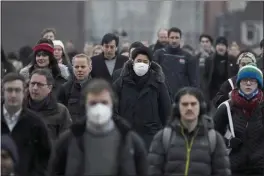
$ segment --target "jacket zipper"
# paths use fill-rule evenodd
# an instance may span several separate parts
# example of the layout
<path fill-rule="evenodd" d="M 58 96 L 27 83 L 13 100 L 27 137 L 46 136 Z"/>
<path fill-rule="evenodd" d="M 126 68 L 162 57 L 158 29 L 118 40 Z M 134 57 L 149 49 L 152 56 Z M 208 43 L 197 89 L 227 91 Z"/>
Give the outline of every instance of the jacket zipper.
<path fill-rule="evenodd" d="M 183 128 L 181 130 L 182 134 L 185 139 L 186 145 L 187 148 L 185 149 L 187 150 L 186 157 L 185 169 L 184 176 L 188 176 L 190 161 L 190 156 L 193 143 L 196 136 L 199 130 L 200 129 L 197 129 L 194 135 L 191 139 L 191 140 L 190 144 L 189 141 L 187 137 L 186 137 L 184 133 Z"/>

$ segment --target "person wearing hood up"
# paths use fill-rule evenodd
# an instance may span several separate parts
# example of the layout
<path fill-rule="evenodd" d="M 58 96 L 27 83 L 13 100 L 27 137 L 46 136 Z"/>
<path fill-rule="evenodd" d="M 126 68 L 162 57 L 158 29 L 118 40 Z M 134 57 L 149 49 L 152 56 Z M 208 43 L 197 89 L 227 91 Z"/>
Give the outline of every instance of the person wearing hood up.
<path fill-rule="evenodd" d="M 152 51 L 147 47 L 143 46 L 141 47 L 137 47 L 132 53 L 132 59 L 126 62 L 122 70 L 119 78 L 115 81 L 113 85 L 114 89 L 117 93 L 119 98 L 119 105 L 116 110 L 119 115 L 127 120 L 131 124 L 133 129 L 144 139 L 147 148 L 148 148 L 152 139 L 156 132 L 162 129 L 166 122 L 170 112 L 171 102 L 168 90 L 165 83 L 165 77 L 163 73 L 162 69 L 157 63 L 153 62 Z"/>

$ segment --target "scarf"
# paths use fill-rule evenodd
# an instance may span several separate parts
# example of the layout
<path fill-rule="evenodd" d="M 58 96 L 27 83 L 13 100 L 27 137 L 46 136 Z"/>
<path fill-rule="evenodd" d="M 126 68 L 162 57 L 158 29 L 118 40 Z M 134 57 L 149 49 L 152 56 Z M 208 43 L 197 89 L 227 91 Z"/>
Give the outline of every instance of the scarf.
<path fill-rule="evenodd" d="M 48 95 L 47 97 L 40 101 L 36 101 L 29 97 L 28 100 L 28 105 L 29 109 L 30 109 L 36 112 L 40 112 L 45 115 L 47 115 L 47 116 L 52 114 L 57 113 L 58 108 L 57 107 L 57 102 L 54 98 L 53 99 L 51 95 Z"/>
<path fill-rule="evenodd" d="M 234 89 L 231 94 L 231 99 L 233 104 L 237 107 L 241 109 L 245 115 L 245 116 L 249 118 L 252 114 L 252 113 L 256 107 L 257 107 L 259 103 L 263 102 L 263 92 L 260 90 L 257 91 L 251 99 L 249 99 L 249 100 L 240 93 L 239 93 L 240 91 L 236 89 Z"/>
<path fill-rule="evenodd" d="M 133 72 L 132 78 L 133 80 L 136 84 L 137 89 L 140 90 L 141 90 L 146 86 L 150 76 L 150 69 L 146 74 L 142 76 L 137 76 L 133 71 L 132 74 Z"/>

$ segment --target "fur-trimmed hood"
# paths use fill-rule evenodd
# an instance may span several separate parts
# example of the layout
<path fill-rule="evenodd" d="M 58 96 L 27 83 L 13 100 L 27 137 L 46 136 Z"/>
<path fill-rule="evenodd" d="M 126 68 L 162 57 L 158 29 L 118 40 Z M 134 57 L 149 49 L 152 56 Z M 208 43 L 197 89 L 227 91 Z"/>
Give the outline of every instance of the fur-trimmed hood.
<path fill-rule="evenodd" d="M 165 81 L 165 76 L 160 65 L 157 63 L 152 61 L 150 66 L 149 71 L 151 75 L 152 76 L 156 79 L 153 79 L 160 83 L 164 83 Z M 121 72 L 120 76 L 121 78 L 130 77 L 132 76 L 134 71 L 133 70 L 133 60 L 128 60 L 124 65 Z"/>
<path fill-rule="evenodd" d="M 70 76 L 69 72 L 68 67 L 62 64 L 58 64 L 61 74 L 62 77 L 66 80 L 68 80 L 69 75 Z M 20 70 L 20 74 L 22 75 L 28 80 L 30 75 L 29 72 L 29 70 L 32 65 L 31 63 L 30 65 L 28 65 Z"/>

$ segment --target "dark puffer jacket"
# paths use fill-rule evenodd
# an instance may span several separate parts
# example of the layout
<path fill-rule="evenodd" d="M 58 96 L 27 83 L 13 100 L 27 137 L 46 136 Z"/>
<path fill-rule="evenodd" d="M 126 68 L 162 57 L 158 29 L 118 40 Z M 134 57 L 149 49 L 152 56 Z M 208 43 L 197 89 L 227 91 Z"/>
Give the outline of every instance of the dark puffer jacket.
<path fill-rule="evenodd" d="M 148 158 L 149 162 L 149 175 L 169 175 L 202 176 L 230 176 L 231 174 L 229 166 L 229 159 L 226 150 L 225 144 L 223 139 L 220 134 L 216 132 L 216 144 L 214 152 L 211 154 L 210 144 L 208 138 L 207 134 L 209 129 L 212 129 L 213 125 L 212 119 L 209 122 L 209 119 L 203 123 L 201 119 L 194 132 L 188 134 L 187 130 L 184 129 L 178 119 L 177 119 L 168 125 L 173 129 L 173 131 L 167 152 L 168 151 L 166 155 L 163 143 L 163 130 L 162 130 L 156 134 L 151 145 Z"/>
<path fill-rule="evenodd" d="M 227 100 L 229 99 L 229 94 L 232 90 L 232 88 L 228 80 L 226 80 L 221 86 L 215 97 L 212 99 L 214 100 L 212 100 L 215 107 L 216 108 L 222 103 Z M 236 82 L 237 76 L 233 76 L 235 77 L 230 78 L 233 84 L 234 88 L 236 88 Z"/>
<path fill-rule="evenodd" d="M 230 103 L 231 111 L 235 134 L 237 138 L 241 140 L 241 144 L 236 149 L 232 149 L 232 151 L 230 154 L 230 158 L 232 173 L 244 174 L 248 173 L 257 175 L 261 175 L 264 169 L 264 108 L 264 101 L 255 107 L 249 118 L 244 114 L 245 110 L 244 108 L 236 104 L 231 98 Z M 227 112 L 226 105 L 222 104 L 217 110 L 214 117 L 215 125 L 215 129 L 224 136 L 225 134 L 228 123 L 228 117 Z"/>
<path fill-rule="evenodd" d="M 143 138 L 146 143 L 147 148 L 150 144 L 154 135 L 165 125 L 168 116 L 169 116 L 171 108 L 171 101 L 169 95 L 168 90 L 165 84 L 164 77 L 162 70 L 160 66 L 154 62 L 152 62 L 148 75 L 144 75 L 145 79 L 143 83 L 139 81 L 139 83 L 134 81 L 134 74 L 132 63 L 134 62 L 130 60 L 125 63 L 125 64 L 120 77 L 113 85 L 114 89 L 117 93 L 119 98 L 118 114 L 123 117 L 131 124 L 133 129 Z"/>

